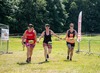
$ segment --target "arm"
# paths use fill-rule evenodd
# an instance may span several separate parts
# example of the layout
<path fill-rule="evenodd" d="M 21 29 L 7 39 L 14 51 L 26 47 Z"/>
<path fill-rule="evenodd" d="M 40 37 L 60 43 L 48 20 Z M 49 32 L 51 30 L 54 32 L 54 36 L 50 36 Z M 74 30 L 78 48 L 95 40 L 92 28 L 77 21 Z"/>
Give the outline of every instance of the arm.
<path fill-rule="evenodd" d="M 39 42 L 44 35 L 44 30 L 38 39 L 37 41 L 39 44 Z"/>
<path fill-rule="evenodd" d="M 78 38 L 78 34 L 76 30 L 75 33 L 75 34 L 77 38 L 77 42 L 81 42 L 80 41 Z"/>
<path fill-rule="evenodd" d="M 75 34 L 78 39 L 78 34 L 76 30 L 75 29 Z"/>
<path fill-rule="evenodd" d="M 23 39 L 24 37 L 23 41 L 25 44 L 27 36 L 26 35 L 26 30 L 23 35 Z"/>
<path fill-rule="evenodd" d="M 68 35 L 68 31 L 67 29 L 66 35 L 64 39 L 65 41 Z"/>
<path fill-rule="evenodd" d="M 35 30 L 34 29 L 35 37 L 36 42 L 37 40 L 37 34 Z"/>
<path fill-rule="evenodd" d="M 61 38 L 51 30 L 51 34 L 60 39 L 63 39 Z"/>

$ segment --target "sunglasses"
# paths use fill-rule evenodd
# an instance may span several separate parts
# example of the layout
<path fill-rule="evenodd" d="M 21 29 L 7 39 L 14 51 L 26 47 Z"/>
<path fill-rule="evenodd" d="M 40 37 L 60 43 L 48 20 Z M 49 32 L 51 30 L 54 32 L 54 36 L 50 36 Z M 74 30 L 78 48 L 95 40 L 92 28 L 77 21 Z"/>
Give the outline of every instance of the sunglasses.
<path fill-rule="evenodd" d="M 72 27 L 74 26 L 69 26 Z"/>
<path fill-rule="evenodd" d="M 48 27 L 50 26 L 45 26 Z"/>

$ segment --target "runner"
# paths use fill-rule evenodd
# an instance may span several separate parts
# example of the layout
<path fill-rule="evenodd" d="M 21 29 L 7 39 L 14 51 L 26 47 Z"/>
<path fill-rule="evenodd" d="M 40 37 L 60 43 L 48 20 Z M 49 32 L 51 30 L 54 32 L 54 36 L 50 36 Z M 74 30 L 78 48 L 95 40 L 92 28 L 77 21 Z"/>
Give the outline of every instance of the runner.
<path fill-rule="evenodd" d="M 68 53 L 67 58 L 68 60 L 72 60 L 73 52 L 75 44 L 75 38 L 74 40 L 75 34 L 77 38 L 78 37 L 77 34 L 76 30 L 74 30 L 74 24 L 72 23 L 70 23 L 70 29 L 68 31 L 67 29 L 66 36 L 64 39 L 66 39 L 66 44 L 68 47 Z"/>
<path fill-rule="evenodd" d="M 23 35 L 24 37 L 25 35 L 25 40 L 24 41 L 26 45 L 27 49 L 27 58 L 26 62 L 29 63 L 31 62 L 31 60 L 33 49 L 34 48 L 36 44 L 36 40 L 37 36 L 36 35 L 36 30 L 35 32 L 34 28 L 32 24 L 29 24 L 28 28 L 29 29 L 25 31 Z"/>
<path fill-rule="evenodd" d="M 39 43 L 40 40 L 43 36 L 44 38 L 43 43 L 44 51 L 45 61 L 48 61 L 49 55 L 51 53 L 52 49 L 52 38 L 51 40 L 52 35 L 53 35 L 59 38 L 60 40 L 61 38 L 57 35 L 50 29 L 50 25 L 48 24 L 46 24 L 45 27 L 45 31 L 43 31 L 37 42 Z"/>

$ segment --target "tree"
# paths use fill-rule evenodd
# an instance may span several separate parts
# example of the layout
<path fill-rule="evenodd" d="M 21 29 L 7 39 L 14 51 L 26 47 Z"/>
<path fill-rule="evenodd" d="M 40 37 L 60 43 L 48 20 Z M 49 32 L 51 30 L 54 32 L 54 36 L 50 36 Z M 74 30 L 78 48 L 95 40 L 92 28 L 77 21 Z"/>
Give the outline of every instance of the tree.
<path fill-rule="evenodd" d="M 43 26 L 43 17 L 46 11 L 45 7 L 46 5 L 46 4 L 45 0 L 22 0 L 19 5 L 19 9 L 16 14 L 16 17 L 18 21 L 18 23 L 20 27 L 21 28 L 22 28 L 23 28 L 23 29 L 21 29 L 22 31 L 22 32 L 27 28 L 25 28 L 22 27 L 28 27 L 26 26 L 30 23 L 32 23 L 35 27 L 35 29 L 39 32 L 41 32 L 43 29 L 42 30 Z M 42 25 L 42 29 L 41 27 Z"/>
<path fill-rule="evenodd" d="M 82 20 L 82 31 L 85 32 L 90 32 L 94 33 L 92 32 L 96 33 L 100 31 L 100 29 L 97 28 L 100 28 L 99 26 L 100 26 L 99 20 L 100 16 L 99 14 L 100 10 L 100 4 L 99 6 L 100 0 L 68 0 L 68 2 L 64 3 L 66 7 L 66 11 L 69 13 L 69 17 L 67 21 L 68 24 L 71 22 L 75 23 L 75 29 L 77 29 L 78 15 L 80 11 L 83 11 L 83 13 L 82 17 L 83 15 Z M 67 23 L 66 26 L 68 26 Z"/>
<path fill-rule="evenodd" d="M 57 0 L 59 1 L 55 0 L 46 0 L 47 2 L 47 8 L 46 6 L 48 13 L 48 17 L 49 19 L 47 23 L 49 23 L 50 24 L 52 29 L 56 32 L 63 32 L 63 29 L 62 29 L 65 24 L 68 17 L 68 13 L 66 12 L 65 7 L 62 1 L 63 0 Z M 55 28 L 56 28 L 56 29 L 55 30 Z"/>
<path fill-rule="evenodd" d="M 99 12 L 100 14 L 100 0 L 1 0 L 0 3 L 0 23 L 6 24 L 10 26 L 10 33 L 22 33 L 27 29 L 27 25 L 30 23 L 32 23 L 34 26 L 37 32 L 42 32 L 44 29 L 44 25 L 47 23 L 51 25 L 51 29 L 56 32 L 65 32 L 68 28 L 69 30 L 69 25 L 72 21 L 75 25 L 75 29 L 77 29 L 78 20 L 78 16 L 80 11 L 83 11 L 82 24 L 82 32 L 83 32 L 100 33 L 100 25 L 99 21 L 100 17 Z"/>
<path fill-rule="evenodd" d="M 5 0 L 1 0 L 0 3 L 0 23 L 2 23 L 6 24 L 7 19 L 8 21 L 8 16 L 10 16 L 11 12 L 12 14 L 11 7 L 11 3 L 10 5 L 9 1 Z"/>

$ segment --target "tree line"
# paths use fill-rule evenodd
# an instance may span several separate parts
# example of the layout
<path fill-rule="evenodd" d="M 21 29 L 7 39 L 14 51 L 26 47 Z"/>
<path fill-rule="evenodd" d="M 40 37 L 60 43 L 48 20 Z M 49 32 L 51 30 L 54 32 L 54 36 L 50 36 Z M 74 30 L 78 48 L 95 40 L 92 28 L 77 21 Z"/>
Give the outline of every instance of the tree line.
<path fill-rule="evenodd" d="M 83 13 L 82 22 L 82 32 L 87 33 L 100 33 L 100 21 L 99 23 L 100 15 L 100 0 L 0 0 L 0 23 L 2 23 L 8 25 L 9 25 L 10 29 L 10 33 L 22 33 L 27 29 L 27 25 L 30 23 L 32 23 L 37 32 L 41 33 L 44 29 L 44 25 L 47 23 L 50 24 L 52 30 L 58 33 L 65 32 L 69 27 L 69 25 L 71 22 L 75 24 L 75 28 L 77 31 L 78 23 L 78 16 L 80 11 L 84 12 Z"/>

